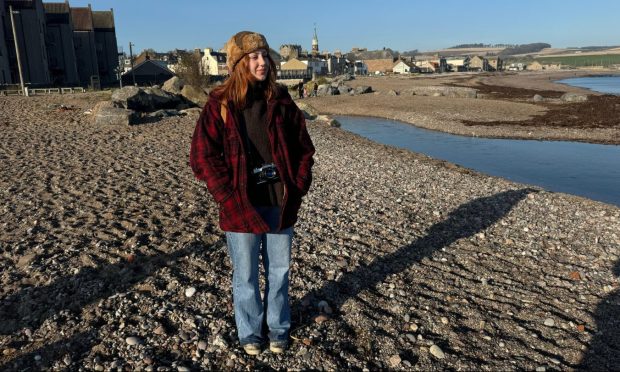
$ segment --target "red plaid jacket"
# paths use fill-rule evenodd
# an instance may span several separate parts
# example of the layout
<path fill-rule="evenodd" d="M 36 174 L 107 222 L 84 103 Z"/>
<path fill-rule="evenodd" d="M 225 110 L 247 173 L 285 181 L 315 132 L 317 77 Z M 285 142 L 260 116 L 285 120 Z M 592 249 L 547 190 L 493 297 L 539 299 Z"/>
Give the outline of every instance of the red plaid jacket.
<path fill-rule="evenodd" d="M 196 177 L 206 182 L 208 189 L 220 207 L 219 221 L 221 230 L 235 232 L 264 233 L 269 231 L 269 227 L 256 211 L 249 200 L 247 191 L 248 175 L 244 145 L 235 116 L 230 110 L 223 110 L 219 98 L 211 95 L 197 122 L 192 140 L 190 152 L 190 165 Z M 284 194 L 281 212 L 280 229 L 288 228 L 295 224 L 303 196 L 308 192 L 312 179 L 311 169 L 315 150 L 306 128 L 304 116 L 285 89 L 281 89 L 277 97 L 267 102 L 268 134 L 271 145 L 273 158 L 284 186 Z M 226 107 L 233 107 L 227 103 Z M 222 112 L 226 117 L 222 119 Z"/>

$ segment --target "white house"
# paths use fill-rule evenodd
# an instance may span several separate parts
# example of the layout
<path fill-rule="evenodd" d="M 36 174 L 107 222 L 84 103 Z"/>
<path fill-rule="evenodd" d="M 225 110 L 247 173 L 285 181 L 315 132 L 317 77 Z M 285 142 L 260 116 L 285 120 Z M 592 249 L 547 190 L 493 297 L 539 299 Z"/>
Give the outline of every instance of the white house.
<path fill-rule="evenodd" d="M 452 71 L 468 71 L 470 62 L 470 57 L 462 57 L 460 58 L 450 58 L 446 60 L 447 64 L 451 67 Z"/>
<path fill-rule="evenodd" d="M 419 72 L 419 70 L 414 64 L 414 63 L 402 60 L 398 60 L 394 65 L 392 68 L 393 73 L 406 74 L 418 72 Z"/>
<path fill-rule="evenodd" d="M 201 73 L 204 75 L 228 75 L 228 69 L 226 63 L 226 53 L 216 52 L 211 48 L 205 48 L 204 53 L 201 60 Z"/>

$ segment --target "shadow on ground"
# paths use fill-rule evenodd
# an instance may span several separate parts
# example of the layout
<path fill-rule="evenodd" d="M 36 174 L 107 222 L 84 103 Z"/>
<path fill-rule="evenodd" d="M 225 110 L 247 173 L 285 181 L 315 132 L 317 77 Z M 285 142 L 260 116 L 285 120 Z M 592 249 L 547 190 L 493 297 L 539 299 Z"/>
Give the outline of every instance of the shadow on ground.
<path fill-rule="evenodd" d="M 584 357 L 579 366 L 580 369 L 591 371 L 601 371 L 605 370 L 616 371 L 620 370 L 620 289 L 616 289 L 603 299 L 595 310 L 594 317 L 596 324 L 596 332 Z M 620 261 L 617 261 L 613 269 L 614 275 L 620 278 Z"/>

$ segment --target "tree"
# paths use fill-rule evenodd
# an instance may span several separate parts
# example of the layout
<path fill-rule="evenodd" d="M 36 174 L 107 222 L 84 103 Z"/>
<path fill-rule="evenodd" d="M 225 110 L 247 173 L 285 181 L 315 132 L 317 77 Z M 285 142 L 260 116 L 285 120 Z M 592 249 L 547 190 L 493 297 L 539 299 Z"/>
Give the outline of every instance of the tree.
<path fill-rule="evenodd" d="M 190 52 L 184 51 L 179 53 L 178 63 L 176 72 L 179 77 L 184 80 L 185 84 L 200 88 L 206 88 L 209 84 L 209 74 L 202 74 L 201 68 L 202 62 L 202 58 L 199 52 Z"/>

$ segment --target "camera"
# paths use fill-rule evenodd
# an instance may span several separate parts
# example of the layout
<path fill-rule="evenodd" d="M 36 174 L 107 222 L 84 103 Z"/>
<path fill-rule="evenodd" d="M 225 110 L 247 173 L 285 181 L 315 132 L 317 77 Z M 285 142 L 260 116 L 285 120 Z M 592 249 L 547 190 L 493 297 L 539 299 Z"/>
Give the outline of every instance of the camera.
<path fill-rule="evenodd" d="M 280 180 L 277 170 L 276 166 L 272 163 L 266 164 L 259 167 L 253 169 L 252 173 L 256 184 L 258 185 L 265 184 L 274 183 Z"/>

